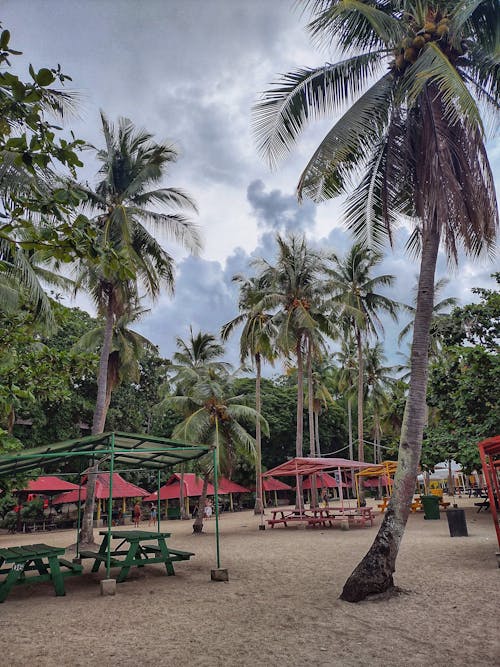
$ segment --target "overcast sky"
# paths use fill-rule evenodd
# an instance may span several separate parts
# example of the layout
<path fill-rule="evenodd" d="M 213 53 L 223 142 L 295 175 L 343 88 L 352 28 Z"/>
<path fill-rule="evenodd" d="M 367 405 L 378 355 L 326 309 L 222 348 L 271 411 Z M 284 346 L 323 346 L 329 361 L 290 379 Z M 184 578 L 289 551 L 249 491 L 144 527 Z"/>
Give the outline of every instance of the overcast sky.
<path fill-rule="evenodd" d="M 298 177 L 332 120 L 318 123 L 307 130 L 295 150 L 276 172 L 271 172 L 257 154 L 250 127 L 250 110 L 260 91 L 265 90 L 277 75 L 301 66 L 317 66 L 329 57 L 312 46 L 305 30 L 306 20 L 294 6 L 293 0 L 94 0 L 3 0 L 1 21 L 12 32 L 11 45 L 25 53 L 15 60 L 17 70 L 26 71 L 30 61 L 36 68 L 61 64 L 63 71 L 74 79 L 70 87 L 81 95 L 80 119 L 70 121 L 76 135 L 99 147 L 102 143 L 98 110 L 102 109 L 111 120 L 125 115 L 137 126 L 147 128 L 159 140 L 171 140 L 180 150 L 180 159 L 172 168 L 165 184 L 185 188 L 199 205 L 198 222 L 205 242 L 201 258 L 188 257 L 169 245 L 178 261 L 175 298 L 161 297 L 139 328 L 168 357 L 174 352 L 176 336 L 186 337 L 190 328 L 217 333 L 222 324 L 237 314 L 237 291 L 230 278 L 237 272 L 249 273 L 248 260 L 256 256 L 272 257 L 275 232 L 303 231 L 311 242 L 343 254 L 353 242 L 342 226 L 339 202 L 297 205 L 294 192 Z M 410 303 L 418 266 L 403 253 L 404 238 L 401 234 L 393 251 L 388 249 L 381 271 L 395 274 L 398 279 L 392 297 Z M 500 267 L 497 263 L 464 261 L 452 277 L 446 293 L 466 302 L 471 300 L 470 287 L 492 285 L 489 274 Z M 500 140 L 490 141 L 489 152 L 498 184 L 500 180 Z M 388 328 L 386 338 L 386 353 L 395 362 L 395 331 Z M 95 166 L 90 162 L 81 176 L 93 180 Z M 439 276 L 448 272 L 443 256 L 439 262 Z M 231 361 L 235 361 L 236 339 L 231 346 Z M 77 305 L 89 308 L 87 300 L 80 298 Z"/>

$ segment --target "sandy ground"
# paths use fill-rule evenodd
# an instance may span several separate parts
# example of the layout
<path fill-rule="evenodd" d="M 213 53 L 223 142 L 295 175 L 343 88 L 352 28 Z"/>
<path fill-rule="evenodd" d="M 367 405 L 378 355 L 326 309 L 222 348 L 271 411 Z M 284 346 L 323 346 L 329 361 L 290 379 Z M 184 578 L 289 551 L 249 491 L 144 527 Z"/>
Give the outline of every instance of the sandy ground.
<path fill-rule="evenodd" d="M 169 545 L 197 553 L 191 561 L 176 563 L 176 577 L 166 577 L 163 566 L 155 565 L 133 570 L 128 581 L 118 585 L 116 597 L 100 596 L 99 575 L 88 573 L 92 562 L 87 560 L 85 575 L 66 579 L 66 597 L 56 597 L 50 583 L 17 586 L 0 607 L 0 664 L 11 666 L 122 666 L 229 667 L 265 665 L 367 666 L 412 666 L 445 665 L 477 667 L 500 665 L 500 575 L 495 556 L 497 545 L 490 512 L 477 513 L 470 499 L 458 501 L 466 510 L 469 538 L 450 538 L 446 519 L 425 522 L 422 514 L 411 515 L 397 564 L 396 583 L 408 592 L 395 598 L 352 604 L 337 600 L 343 583 L 371 543 L 381 519 L 378 513 L 374 528 L 326 529 L 295 527 L 258 530 L 258 519 L 250 511 L 221 515 L 221 565 L 229 570 L 229 583 L 211 582 L 210 571 L 215 565 L 215 519 L 205 522 L 205 535 L 193 536 L 190 522 L 168 521 L 161 528 L 172 533 Z M 39 542 L 67 546 L 75 539 L 72 530 L 22 535 L 0 534 L 0 547 Z"/>

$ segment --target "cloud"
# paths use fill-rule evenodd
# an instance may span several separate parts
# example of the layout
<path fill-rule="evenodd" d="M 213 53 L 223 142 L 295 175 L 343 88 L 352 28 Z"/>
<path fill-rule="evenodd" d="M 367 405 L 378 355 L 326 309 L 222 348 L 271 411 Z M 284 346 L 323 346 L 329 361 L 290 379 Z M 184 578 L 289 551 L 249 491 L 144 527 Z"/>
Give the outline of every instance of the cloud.
<path fill-rule="evenodd" d="M 280 190 L 276 189 L 267 192 L 263 181 L 259 179 L 251 182 L 247 189 L 247 199 L 251 206 L 253 215 L 257 220 L 258 227 L 269 229 L 282 233 L 303 233 L 314 228 L 316 211 L 315 206 L 310 200 L 299 206 L 295 196 L 283 194 Z"/>

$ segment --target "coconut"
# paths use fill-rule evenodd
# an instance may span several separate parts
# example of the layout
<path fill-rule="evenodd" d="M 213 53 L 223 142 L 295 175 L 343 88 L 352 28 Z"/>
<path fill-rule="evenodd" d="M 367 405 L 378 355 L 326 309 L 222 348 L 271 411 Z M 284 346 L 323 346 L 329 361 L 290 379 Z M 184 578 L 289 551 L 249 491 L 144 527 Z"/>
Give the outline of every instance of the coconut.
<path fill-rule="evenodd" d="M 439 24 L 436 31 L 437 35 L 441 37 L 449 32 L 449 28 L 447 24 Z"/>
<path fill-rule="evenodd" d="M 423 36 L 417 36 L 413 41 L 413 42 L 412 46 L 415 48 L 420 49 L 425 45 L 426 41 Z"/>
<path fill-rule="evenodd" d="M 406 48 L 404 52 L 404 59 L 409 62 L 415 62 L 417 58 L 417 51 L 413 48 Z"/>
<path fill-rule="evenodd" d="M 435 32 L 436 28 L 436 24 L 433 22 L 429 22 L 431 21 L 424 23 L 424 30 L 427 32 L 431 33 Z"/>
<path fill-rule="evenodd" d="M 395 58 L 395 63 L 397 68 L 401 70 L 404 66 L 405 62 L 404 56 L 400 54 Z"/>

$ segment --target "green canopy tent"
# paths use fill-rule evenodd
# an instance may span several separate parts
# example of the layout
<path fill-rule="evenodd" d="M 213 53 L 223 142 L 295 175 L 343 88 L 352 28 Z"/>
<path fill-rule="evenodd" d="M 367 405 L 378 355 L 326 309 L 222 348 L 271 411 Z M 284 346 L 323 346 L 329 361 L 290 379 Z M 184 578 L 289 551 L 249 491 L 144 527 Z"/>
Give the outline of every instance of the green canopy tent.
<path fill-rule="evenodd" d="M 21 450 L 13 453 L 0 455 L 0 478 L 11 477 L 17 474 L 26 474 L 36 469 L 43 469 L 48 466 L 67 464 L 71 460 L 89 459 L 93 462 L 109 462 L 109 516 L 111 516 L 113 473 L 116 465 L 129 466 L 158 471 L 158 489 L 160 485 L 160 471 L 187 461 L 200 458 L 212 452 L 214 463 L 214 487 L 216 498 L 218 494 L 217 453 L 215 448 L 208 445 L 187 443 L 149 435 L 114 432 L 108 432 L 30 449 Z M 219 533 L 217 503 L 216 501 L 216 540 L 217 568 L 220 568 Z M 107 575 L 109 579 L 110 561 L 110 539 L 108 539 Z M 78 525 L 77 556 L 78 556 L 80 520 L 79 516 Z M 111 521 L 108 521 L 108 531 L 111 532 Z"/>

